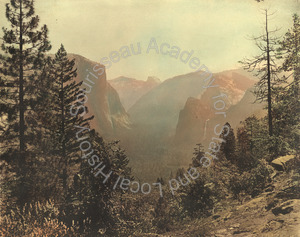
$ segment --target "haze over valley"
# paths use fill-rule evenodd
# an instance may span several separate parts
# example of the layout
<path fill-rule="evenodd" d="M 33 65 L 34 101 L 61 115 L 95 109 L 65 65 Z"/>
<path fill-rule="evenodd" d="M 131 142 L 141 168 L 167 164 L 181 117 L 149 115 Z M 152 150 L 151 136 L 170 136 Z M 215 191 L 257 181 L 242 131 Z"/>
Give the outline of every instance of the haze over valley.
<path fill-rule="evenodd" d="M 94 128 L 108 140 L 119 140 L 130 160 L 134 175 L 141 180 L 152 181 L 159 177 L 167 178 L 179 168 L 188 168 L 196 144 L 202 143 L 206 151 L 214 132 L 214 128 L 218 123 L 222 126 L 228 121 L 235 130 L 239 126 L 240 122 L 250 116 L 255 115 L 259 118 L 265 115 L 264 103 L 254 103 L 253 87 L 257 79 L 241 69 L 213 73 L 217 87 L 204 88 L 207 83 L 204 79 L 206 74 L 201 72 L 193 72 L 175 77 L 162 81 L 154 76 L 149 76 L 146 81 L 122 76 L 109 80 L 105 73 L 97 80 L 95 80 L 89 96 L 88 106 L 90 113 L 96 115 L 93 124 Z M 87 74 L 97 63 L 78 55 L 70 55 L 70 58 L 75 58 L 78 71 L 77 81 L 84 81 Z M 223 94 L 226 105 L 221 111 L 227 115 L 217 114 L 213 104 L 218 100 L 213 98 Z"/>

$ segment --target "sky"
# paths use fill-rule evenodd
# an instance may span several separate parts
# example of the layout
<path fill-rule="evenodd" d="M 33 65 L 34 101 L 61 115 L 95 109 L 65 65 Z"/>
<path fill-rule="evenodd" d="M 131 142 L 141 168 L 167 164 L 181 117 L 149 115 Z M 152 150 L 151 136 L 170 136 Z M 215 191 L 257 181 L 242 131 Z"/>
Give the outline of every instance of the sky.
<path fill-rule="evenodd" d="M 147 53 L 147 49 L 151 39 L 154 38 L 159 48 L 164 43 L 164 53 L 167 49 L 166 44 L 176 47 L 181 52 L 186 51 L 194 53 L 191 57 L 198 57 L 201 64 L 205 64 L 213 73 L 240 67 L 238 61 L 246 57 L 254 56 L 257 52 L 254 43 L 248 38 L 253 35 L 260 35 L 263 31 L 264 18 L 263 9 L 268 9 L 275 14 L 269 20 L 270 28 L 280 28 L 278 35 L 283 35 L 292 24 L 292 15 L 300 10 L 299 0 L 267 0 L 259 4 L 254 0 L 35 0 L 36 13 L 40 16 L 41 24 L 46 24 L 49 29 L 49 37 L 52 44 L 51 53 L 55 53 L 62 43 L 69 53 L 75 53 L 97 62 L 106 57 L 117 54 L 124 45 L 129 47 L 132 43 L 135 49 L 140 42 L 141 53 L 117 60 L 117 56 L 109 60 L 113 60 L 111 67 L 107 68 L 107 78 L 112 79 L 122 75 L 142 80 L 146 80 L 148 76 L 156 76 L 162 80 L 194 71 L 188 63 L 184 63 L 179 59 L 174 58 L 152 49 Z M 0 0 L 0 26 L 8 26 L 5 17 L 5 6 L 6 0 Z"/>

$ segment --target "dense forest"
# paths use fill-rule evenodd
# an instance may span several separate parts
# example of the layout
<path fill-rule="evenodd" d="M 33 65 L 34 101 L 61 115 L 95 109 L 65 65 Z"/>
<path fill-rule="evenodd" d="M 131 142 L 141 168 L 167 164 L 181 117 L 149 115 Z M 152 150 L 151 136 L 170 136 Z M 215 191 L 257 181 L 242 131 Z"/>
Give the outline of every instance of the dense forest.
<path fill-rule="evenodd" d="M 125 150 L 121 148 L 118 141 L 107 141 L 92 126 L 93 116 L 89 115 L 86 104 L 88 88 L 75 80 L 77 72 L 74 59 L 70 59 L 62 44 L 55 55 L 50 55 L 51 45 L 46 24 L 41 26 L 39 17 L 35 13 L 33 0 L 11 0 L 6 6 L 6 17 L 11 27 L 4 28 L 1 40 L 0 71 L 0 176 L 1 197 L 0 236 L 154 236 L 161 234 L 168 236 L 209 236 L 214 228 L 209 220 L 219 218 L 216 213 L 232 203 L 243 203 L 260 195 L 273 183 L 278 174 L 287 179 L 292 179 L 294 183 L 288 196 L 280 200 L 285 201 L 290 198 L 299 199 L 299 176 L 300 166 L 299 147 L 300 125 L 299 121 L 300 35 L 300 20 L 298 14 L 292 15 L 293 23 L 283 37 L 277 37 L 275 32 L 268 28 L 269 12 L 265 11 L 265 33 L 252 39 L 261 52 L 256 57 L 242 59 L 240 64 L 258 78 L 255 88 L 256 103 L 266 103 L 267 116 L 259 118 L 254 115 L 241 122 L 236 131 L 231 127 L 229 120 L 225 125 L 218 144 L 210 151 L 217 157 L 209 167 L 204 167 L 201 160 L 207 150 L 200 144 L 195 144 L 194 156 L 190 158 L 190 167 L 181 168 L 169 178 L 180 179 L 182 183 L 173 194 L 169 190 L 169 181 L 158 176 L 157 183 L 161 184 L 161 190 L 157 188 L 148 193 L 135 193 L 115 187 L 119 177 L 134 180 Z M 278 158 L 288 156 L 293 158 L 278 172 L 271 163 Z M 197 172 L 197 178 L 189 180 L 186 174 L 195 168 Z M 175 234 L 184 228 L 186 234 Z M 87 150 L 93 150 L 93 154 L 88 154 Z"/>

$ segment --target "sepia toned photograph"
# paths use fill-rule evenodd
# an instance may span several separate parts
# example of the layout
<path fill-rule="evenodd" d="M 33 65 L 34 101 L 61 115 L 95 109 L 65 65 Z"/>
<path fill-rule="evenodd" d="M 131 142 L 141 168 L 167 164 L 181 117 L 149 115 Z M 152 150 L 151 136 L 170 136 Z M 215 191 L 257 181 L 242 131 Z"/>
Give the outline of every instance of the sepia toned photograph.
<path fill-rule="evenodd" d="M 300 237 L 300 88 L 300 0 L 72 0 L 0 0 L 0 236 L 7 237 L 244 237 Z"/>

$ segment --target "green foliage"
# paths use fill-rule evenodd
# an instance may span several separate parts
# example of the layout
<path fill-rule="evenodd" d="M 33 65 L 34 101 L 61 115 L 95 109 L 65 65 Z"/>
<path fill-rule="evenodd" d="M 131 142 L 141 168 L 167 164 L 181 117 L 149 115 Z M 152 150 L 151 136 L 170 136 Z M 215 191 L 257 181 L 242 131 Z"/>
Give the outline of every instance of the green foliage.
<path fill-rule="evenodd" d="M 251 116 L 244 120 L 241 124 L 237 131 L 237 150 L 236 148 L 237 156 L 237 166 L 242 170 L 248 170 L 254 167 L 257 161 L 264 158 L 268 158 L 270 150 L 271 150 L 270 145 L 271 145 L 270 140 L 268 133 L 267 127 L 267 123 L 265 119 L 259 119 L 254 116 Z"/>
<path fill-rule="evenodd" d="M 152 224 L 154 220 L 152 212 L 154 209 L 155 204 L 155 200 L 157 196 L 157 194 L 152 193 L 148 195 L 138 194 L 134 195 L 130 194 L 125 194 L 121 196 L 116 201 L 115 210 L 117 214 L 118 212 L 117 219 L 118 217 L 117 228 L 120 236 L 136 236 L 143 235 L 143 233 L 152 233 L 156 232 L 156 228 Z"/>
<path fill-rule="evenodd" d="M 45 25 L 39 28 L 39 17 L 35 14 L 33 1 L 23 0 L 11 0 L 6 6 L 6 17 L 9 23 L 9 28 L 3 28 L 3 36 L 1 44 L 2 53 L 0 56 L 1 65 L 0 70 L 1 100 L 5 102 L 5 106 L 0 105 L 3 109 L 1 112 L 1 128 L 0 132 L 1 152 L 1 159 L 6 161 L 11 166 L 17 177 L 12 187 L 14 191 L 11 195 L 17 194 L 13 199 L 17 197 L 19 205 L 31 199 L 29 194 L 34 191 L 29 189 L 33 184 L 29 174 L 33 174 L 30 169 L 37 155 L 34 153 L 38 150 L 35 136 L 36 132 L 39 128 L 35 115 L 34 108 L 38 102 L 36 95 L 39 87 L 40 77 L 42 69 L 46 62 L 46 53 L 52 48 L 48 39 L 48 30 Z"/>
<path fill-rule="evenodd" d="M 287 155 L 290 151 L 290 145 L 287 139 L 285 139 L 284 133 L 275 135 L 271 137 L 269 136 L 267 128 L 267 118 L 259 119 L 252 115 L 242 122 L 240 126 L 237 131 L 237 148 L 236 150 L 238 158 L 237 159 L 237 164 L 240 169 L 245 170 L 253 168 L 258 160 L 264 159 L 270 161 L 279 156 Z"/>
<path fill-rule="evenodd" d="M 261 193 L 266 186 L 270 180 L 270 174 L 272 173 L 272 169 L 264 162 L 260 161 L 256 167 L 248 171 L 246 171 L 239 175 L 232 176 L 229 182 L 229 188 L 233 194 L 235 198 L 239 197 L 240 194 L 244 194 L 251 195 L 252 197 L 256 196 Z"/>
<path fill-rule="evenodd" d="M 131 169 L 127 166 L 129 161 L 123 150 L 119 147 L 118 142 L 113 142 L 109 143 L 104 141 L 95 131 L 91 131 L 89 138 L 95 152 L 100 159 L 94 165 L 94 166 L 102 162 L 101 167 L 105 165 L 103 172 L 108 175 L 111 171 L 112 173 L 108 180 L 104 183 L 104 178 L 100 175 L 96 177 L 91 173 L 93 168 L 90 164 L 91 160 L 87 159 L 81 161 L 78 173 L 74 175 L 74 180 L 68 191 L 67 204 L 63 206 L 64 214 L 63 218 L 65 222 L 69 224 L 73 222 L 77 223 L 82 233 L 97 233 L 100 229 L 105 230 L 105 234 L 109 236 L 115 235 L 118 219 L 115 215 L 115 199 L 119 198 L 123 193 L 121 189 L 114 190 L 113 187 L 119 176 L 121 177 L 130 178 Z"/>
<path fill-rule="evenodd" d="M 114 198 L 122 194 L 118 191 L 114 192 L 112 187 L 118 176 L 129 177 L 128 159 L 116 142 L 108 143 L 93 131 L 87 135 L 95 150 L 108 171 L 113 171 L 112 177 L 105 185 L 101 179 L 92 175 L 90 161 L 81 159 L 80 143 L 76 137 L 78 130 L 73 125 L 89 128 L 92 117 L 83 116 L 84 112 L 88 112 L 87 108 L 81 105 L 87 100 L 84 89 L 80 88 L 81 84 L 74 80 L 76 76 L 75 61 L 69 59 L 63 45 L 59 49 L 54 58 L 45 58 L 45 53 L 51 48 L 47 37 L 48 31 L 45 25 L 38 31 L 39 17 L 34 15 L 34 2 L 26 0 L 12 0 L 6 7 L 6 15 L 11 24 L 11 29 L 4 28 L 4 35 L 2 45 L 3 54 L 0 58 L 1 64 L 0 72 L 1 98 L 1 116 L 6 116 L 1 123 L 1 159 L 7 162 L 10 168 L 7 172 L 3 169 L 3 182 L 7 181 L 3 201 L 7 207 L 11 205 L 17 205 L 22 210 L 32 201 L 41 201 L 45 205 L 45 200 L 50 198 L 59 203 L 57 216 L 50 216 L 51 220 L 37 223 L 37 227 L 32 225 L 25 230 L 48 229 L 60 224 L 61 219 L 65 221 L 61 230 L 65 224 L 71 228 L 73 220 L 77 222 L 81 233 L 93 235 L 99 234 L 98 229 L 107 229 L 105 233 L 111 236 L 116 234 L 115 228 Z M 20 212 L 13 221 L 21 220 L 28 216 L 25 212 Z M 72 113 L 76 113 L 76 106 L 82 108 L 75 116 L 70 115 L 71 106 L 75 107 Z M 38 236 L 55 235 L 49 229 L 49 233 L 39 232 Z M 47 213 L 43 213 L 44 218 L 48 218 Z M 65 236 L 62 231 L 57 236 Z M 33 222 L 30 218 L 27 223 Z M 20 228 L 24 233 L 25 229 Z"/>
<path fill-rule="evenodd" d="M 275 54 L 277 41 L 273 37 L 269 38 L 267 28 L 266 34 L 255 39 L 257 45 L 262 51 L 261 55 L 245 62 L 249 70 L 258 69 L 260 80 L 256 85 L 257 100 L 269 100 L 272 93 L 271 108 L 268 118 L 259 119 L 252 116 L 243 121 L 235 134 L 229 123 L 224 124 L 228 128 L 219 137 L 225 141 L 220 144 L 220 151 L 214 153 L 219 159 L 214 161 L 209 169 L 201 167 L 200 158 L 206 154 L 201 144 L 197 144 L 191 164 L 199 170 L 199 177 L 180 187 L 173 197 L 164 185 L 164 198 L 159 196 L 157 189 L 148 195 L 126 193 L 122 190 L 113 188 L 118 176 L 133 180 L 128 164 L 129 160 L 117 141 L 107 142 L 97 132 L 89 129 L 92 117 L 80 116 L 88 109 L 83 105 L 78 115 L 70 116 L 71 105 L 80 106 L 86 99 L 85 90 L 80 88 L 82 84 L 75 81 L 76 74 L 75 61 L 69 59 L 66 51 L 62 45 L 53 59 L 44 55 L 50 49 L 47 26 L 38 29 L 39 17 L 34 15 L 33 1 L 25 0 L 12 0 L 6 7 L 6 16 L 11 24 L 11 29 L 4 28 L 4 34 L 1 46 L 4 54 L 0 56 L 0 85 L 1 89 L 0 116 L 2 120 L 0 126 L 1 159 L 0 164 L 1 203 L 6 207 L 1 210 L 0 236 L 142 236 L 146 233 L 165 233 L 188 221 L 198 223 L 200 229 L 187 230 L 188 235 L 208 235 L 208 231 L 200 220 L 213 214 L 216 204 L 220 204 L 220 200 L 230 197 L 238 198 L 244 195 L 256 196 L 262 192 L 270 180 L 271 168 L 265 163 L 280 155 L 299 152 L 299 44 L 299 16 L 293 15 L 294 25 L 280 42 L 279 54 Z M 88 157 L 81 159 L 82 153 L 74 125 L 89 128 L 82 134 L 91 144 L 95 154 L 99 159 L 95 162 Z M 106 183 L 101 176 L 95 177 L 93 170 L 98 163 L 104 166 L 103 173 L 112 173 Z M 277 77 L 276 59 L 279 55 L 282 60 L 281 70 L 285 75 L 281 78 Z M 186 182 L 185 169 L 181 168 L 176 173 L 176 177 Z M 289 168 L 296 173 L 299 162 L 299 156 Z M 273 136 L 269 136 L 270 115 L 274 126 Z M 156 181 L 164 184 L 163 178 Z M 294 179 L 300 179 L 295 175 Z"/>
<path fill-rule="evenodd" d="M 170 230 L 171 219 L 169 215 L 168 214 L 168 203 L 166 199 L 162 197 L 159 197 L 159 198 L 155 206 L 154 205 L 154 210 L 153 214 L 154 218 L 152 222 L 152 225 L 156 227 L 159 230 L 158 233 L 164 233 Z"/>
<path fill-rule="evenodd" d="M 215 204 L 220 197 L 220 189 L 219 184 L 214 175 L 213 171 L 209 170 L 206 168 L 199 168 L 199 177 L 187 185 L 180 188 L 179 194 L 180 200 L 180 204 L 182 207 L 182 216 L 189 216 L 194 218 L 197 217 L 205 217 L 211 214 L 211 212 Z M 182 181 L 187 178 L 181 176 Z"/>
<path fill-rule="evenodd" d="M 224 130 L 220 136 L 221 139 L 223 139 L 223 141 L 221 144 L 220 151 L 220 155 L 222 155 L 228 160 L 233 163 L 236 163 L 236 152 L 235 154 L 236 148 L 236 140 L 234 132 L 229 123 L 227 122 L 224 126 L 228 129 Z"/>
<path fill-rule="evenodd" d="M 252 154 L 253 142 L 251 141 L 251 137 L 248 133 L 247 129 L 244 126 L 237 129 L 237 166 L 242 170 L 248 170 L 254 167 L 255 163 L 255 158 L 253 152 Z"/>
<path fill-rule="evenodd" d="M 197 144 L 197 148 L 194 148 L 194 157 L 192 159 L 192 167 L 202 167 L 202 163 L 201 165 L 200 160 L 204 155 L 205 157 L 205 151 L 204 153 L 203 145 L 201 144 Z"/>
<path fill-rule="evenodd" d="M 75 80 L 76 75 L 75 60 L 69 60 L 63 44 L 55 55 L 54 59 L 50 59 L 47 66 L 44 71 L 45 81 L 47 85 L 43 84 L 40 88 L 39 94 L 38 96 L 41 101 L 36 108 L 39 115 L 39 121 L 41 129 L 38 136 L 41 137 L 40 148 L 46 155 L 59 157 L 59 168 L 56 172 L 59 177 L 64 190 L 67 190 L 67 177 L 74 175 L 74 166 L 80 162 L 80 142 L 77 138 L 75 133 L 79 131 L 73 126 L 77 126 L 89 128 L 89 121 L 93 119 L 93 117 L 84 118 L 83 114 L 88 112 L 86 106 L 81 106 L 81 111 L 77 114 L 71 115 L 70 111 L 74 105 L 79 106 L 82 101 L 86 100 L 86 96 L 84 90 L 80 89 L 82 82 L 78 83 Z"/>
<path fill-rule="evenodd" d="M 3 76 L 1 82 L 1 88 L 4 93 L 2 99 L 6 100 L 6 104 L 4 108 L 8 119 L 3 121 L 4 127 L 3 135 L 5 139 L 1 141 L 5 146 L 4 152 L 11 148 L 15 149 L 19 142 L 21 151 L 26 151 L 26 143 L 33 144 L 32 139 L 34 133 L 35 121 L 31 116 L 35 113 L 31 110 L 37 102 L 35 94 L 36 94 L 39 82 L 39 76 L 42 68 L 45 63 L 45 53 L 51 49 L 50 43 L 48 39 L 48 28 L 44 25 L 39 30 L 39 17 L 35 14 L 33 1 L 23 0 L 12 0 L 6 6 L 6 17 L 10 24 L 10 28 L 3 28 L 3 38 L 1 46 L 4 54 L 0 56 L 1 63 L 0 72 Z"/>
<path fill-rule="evenodd" d="M 179 223 L 183 221 L 186 216 L 184 213 L 184 208 L 181 203 L 180 195 L 176 195 L 174 196 L 169 193 L 168 192 L 167 194 L 168 190 L 164 190 L 166 191 L 164 196 L 163 197 L 159 197 L 156 203 L 154 203 L 154 210 L 150 213 L 152 213 L 152 224 L 154 228 L 155 226 L 155 232 L 158 233 L 165 233 L 170 231 Z"/>
<path fill-rule="evenodd" d="M 293 24 L 292 28 L 287 31 L 283 39 L 280 42 L 280 46 L 278 50 L 279 58 L 283 60 L 282 66 L 280 68 L 284 74 L 281 80 L 285 82 L 285 84 L 278 88 L 275 101 L 274 114 L 276 118 L 275 122 L 275 126 L 277 134 L 275 135 L 279 135 L 289 144 L 290 150 L 299 151 L 300 133 L 300 117 L 299 113 L 300 109 L 299 90 L 300 66 L 299 64 L 300 60 L 300 54 L 299 50 L 300 40 L 300 20 L 298 15 L 294 13 L 293 18 Z"/>
<path fill-rule="evenodd" d="M 284 36 L 283 40 L 280 41 L 280 46 L 279 51 L 280 55 L 284 60 L 282 64 L 282 69 L 285 71 L 295 71 L 293 72 L 298 75 L 295 76 L 299 76 L 297 69 L 299 69 L 299 57 L 300 51 L 299 53 L 300 37 L 300 19 L 298 15 L 299 14 L 294 14 L 293 17 L 293 26 L 288 30 Z M 300 78 L 295 78 L 295 82 L 296 80 Z"/>

